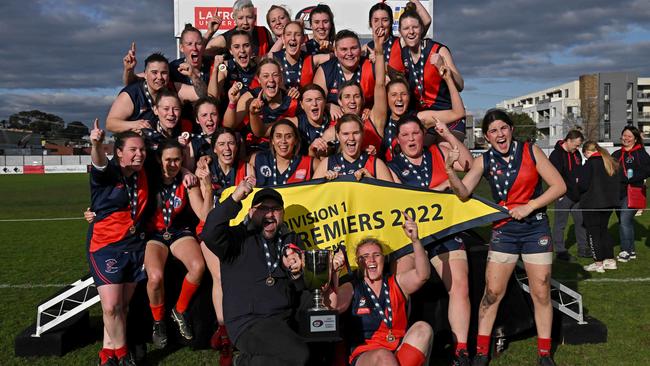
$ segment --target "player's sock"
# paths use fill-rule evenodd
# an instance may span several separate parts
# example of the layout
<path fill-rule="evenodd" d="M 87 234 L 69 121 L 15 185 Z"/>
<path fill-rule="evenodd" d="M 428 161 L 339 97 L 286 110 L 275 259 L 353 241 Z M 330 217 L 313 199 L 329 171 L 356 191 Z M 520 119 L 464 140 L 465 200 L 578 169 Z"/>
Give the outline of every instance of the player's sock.
<path fill-rule="evenodd" d="M 163 320 L 165 311 L 165 306 L 164 301 L 163 303 L 156 305 L 150 304 L 150 306 L 154 322 L 155 321 L 159 321 Z"/>
<path fill-rule="evenodd" d="M 546 356 L 550 355 L 552 339 L 550 338 L 538 338 L 537 342 L 538 344 L 538 355 L 541 356 Z"/>
<path fill-rule="evenodd" d="M 403 343 L 395 355 L 400 366 L 421 366 L 425 361 L 425 356 L 420 350 L 413 346 L 407 343 Z"/>
<path fill-rule="evenodd" d="M 480 333 L 477 337 L 477 346 L 476 350 L 478 355 L 479 354 L 487 355 L 489 354 L 489 350 L 491 338 L 489 335 L 480 335 Z"/>
<path fill-rule="evenodd" d="M 128 346 L 126 345 L 123 346 L 114 350 L 116 358 L 119 360 L 125 357 L 128 353 Z"/>
<path fill-rule="evenodd" d="M 199 286 L 198 284 L 194 284 L 190 282 L 185 278 L 183 282 L 179 298 L 176 304 L 176 310 L 180 313 L 185 313 L 189 304 L 189 303 Z"/>
<path fill-rule="evenodd" d="M 467 351 L 467 343 L 465 342 L 457 342 L 455 348 L 455 354 L 457 357 L 462 350 Z"/>
<path fill-rule="evenodd" d="M 107 363 L 107 361 L 111 358 L 115 357 L 115 353 L 113 349 L 106 348 L 102 348 L 99 352 L 100 363 L 103 364 Z"/>

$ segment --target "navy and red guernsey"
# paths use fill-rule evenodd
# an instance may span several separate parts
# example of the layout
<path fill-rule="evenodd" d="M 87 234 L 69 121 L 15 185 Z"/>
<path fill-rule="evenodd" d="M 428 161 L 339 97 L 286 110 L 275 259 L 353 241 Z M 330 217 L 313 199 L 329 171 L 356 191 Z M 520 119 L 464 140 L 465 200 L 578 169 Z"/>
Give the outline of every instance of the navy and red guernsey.
<path fill-rule="evenodd" d="M 447 85 L 440 75 L 438 68 L 429 61 L 432 55 L 440 52 L 441 48 L 447 48 L 442 44 L 429 39 L 424 39 L 422 42 L 420 59 L 416 62 L 413 62 L 408 46 L 402 47 L 402 59 L 413 95 L 417 110 L 448 110 L 452 109 L 451 98 L 449 90 Z"/>
<path fill-rule="evenodd" d="M 364 120 L 363 129 L 363 139 L 362 150 L 365 150 L 369 146 L 374 146 L 377 151 L 381 151 L 382 142 L 382 138 L 376 128 L 373 122 L 368 118 Z"/>
<path fill-rule="evenodd" d="M 282 102 L 277 108 L 272 109 L 266 101 L 262 108 L 261 117 L 262 121 L 265 126 L 272 124 L 275 122 L 288 117 L 295 117 L 299 106 L 298 100 L 290 97 L 283 91 L 280 91 L 282 98 Z M 262 138 L 254 136 L 249 126 L 249 118 L 247 114 L 244 119 L 244 124 L 247 129 L 247 131 L 245 139 L 247 146 L 252 146 L 259 145 L 263 143 L 268 143 L 268 138 L 264 137 Z M 261 88 L 251 89 L 250 92 L 253 98 L 257 98 L 262 89 Z"/>
<path fill-rule="evenodd" d="M 95 220 L 89 229 L 89 252 L 95 252 L 109 245 L 124 243 L 141 246 L 142 242 L 134 239 L 141 231 L 141 224 L 147 204 L 149 190 L 146 173 L 143 169 L 129 177 L 123 176 L 118 161 L 114 157 L 103 171 L 92 166 L 90 174 L 91 210 L 96 213 Z M 131 197 L 128 190 L 133 188 L 137 186 L 137 201 L 135 214 L 132 213 Z M 137 228 L 137 232 L 130 232 L 131 227 Z M 138 247 L 132 249 L 142 249 Z"/>
<path fill-rule="evenodd" d="M 323 71 L 325 77 L 327 98 L 326 99 L 328 103 L 333 103 L 338 105 L 338 95 L 340 86 L 346 82 L 347 80 L 343 74 L 342 68 L 339 63 L 338 59 L 333 58 L 328 61 L 320 65 Z M 370 60 L 362 58 L 357 69 L 352 77 L 361 87 L 366 105 L 370 105 L 373 103 L 375 82 L 374 71 L 374 66 Z"/>
<path fill-rule="evenodd" d="M 177 220 L 177 217 L 187 208 L 189 199 L 187 190 L 178 176 L 173 183 L 169 185 L 161 185 L 156 195 L 156 207 L 147 231 L 162 233 L 168 229 L 181 229 L 185 228 L 187 221 Z M 169 223 L 165 223 L 163 208 L 168 210 L 171 209 L 171 214 Z"/>
<path fill-rule="evenodd" d="M 273 57 L 282 65 L 282 69 L 284 84 L 287 88 L 292 87 L 300 88 L 312 83 L 315 71 L 313 56 L 305 52 L 301 52 L 298 62 L 293 65 L 289 64 L 286 58 L 286 49 L 281 50 L 273 53 Z"/>
<path fill-rule="evenodd" d="M 243 68 L 236 62 L 232 59 L 225 61 L 227 75 L 224 84 L 224 93 L 227 93 L 235 82 L 242 82 L 242 89 L 240 89 L 240 94 L 243 94 L 251 89 L 259 86 L 256 76 L 256 65 L 251 62 L 247 68 Z"/>
<path fill-rule="evenodd" d="M 522 143 L 514 140 L 508 154 L 514 155 L 508 163 L 503 159 L 502 155 L 492 148 L 483 154 L 483 158 L 484 170 L 483 175 L 488 182 L 491 188 L 493 198 L 499 205 L 512 209 L 519 206 L 527 204 L 530 200 L 539 197 L 542 193 L 542 180 L 537 170 L 533 150 L 533 144 L 528 142 Z M 507 218 L 494 223 L 494 228 L 499 227 L 512 220 L 512 218 Z M 530 214 L 529 218 L 540 212 L 545 212 L 545 207 L 537 210 Z"/>
<path fill-rule="evenodd" d="M 252 32 L 251 31 L 252 36 L 250 41 L 251 43 L 251 48 L 254 56 L 264 57 L 269 51 L 273 42 L 272 37 L 270 31 L 266 27 L 260 26 L 255 26 Z M 229 44 L 233 32 L 237 29 L 234 28 L 227 31 L 222 34 L 226 40 L 226 43 Z"/>
<path fill-rule="evenodd" d="M 310 180 L 313 174 L 313 158 L 308 156 L 295 156 L 291 161 L 287 169 L 283 172 L 279 172 L 276 161 L 271 151 L 261 151 L 256 154 L 255 161 L 256 186 L 260 187 L 277 186 L 291 183 L 295 183 Z"/>
<path fill-rule="evenodd" d="M 232 186 L 236 186 L 244 179 L 247 174 L 247 164 L 238 160 L 237 159 L 227 174 L 223 172 L 218 162 L 218 158 L 213 155 L 209 166 L 211 177 L 211 182 L 213 193 L 213 208 L 219 200 L 224 189 Z M 198 236 L 201 233 L 205 222 L 201 220 L 195 229 Z"/>
<path fill-rule="evenodd" d="M 352 283 L 353 287 L 353 297 L 346 322 L 350 338 L 351 351 L 349 361 L 351 363 L 364 352 L 382 348 L 394 352 L 400 344 L 406 332 L 408 324 L 407 306 L 409 301 L 396 281 L 396 275 L 391 275 L 384 279 L 387 283 L 392 313 L 392 321 L 390 332 L 396 339 L 388 342 L 389 328 L 378 313 L 373 302 L 369 297 L 362 279 L 354 279 Z M 385 295 L 382 290 L 377 299 L 385 315 L 388 316 L 386 306 Z"/>
<path fill-rule="evenodd" d="M 381 148 L 379 151 L 379 155 L 382 156 L 383 154 L 385 162 L 390 162 L 393 158 L 395 146 L 398 144 L 397 137 L 398 132 L 397 129 L 397 121 L 392 119 L 389 115 L 386 119 L 386 124 L 385 124 L 383 137 L 381 143 Z"/>
<path fill-rule="evenodd" d="M 158 117 L 153 112 L 153 102 L 151 95 L 145 89 L 146 81 L 138 80 L 128 85 L 121 90 L 120 93 L 125 92 L 130 98 L 133 104 L 133 111 L 127 120 L 134 121 L 142 119 L 150 121 L 150 123 L 153 127 L 158 121 Z"/>
<path fill-rule="evenodd" d="M 304 111 L 300 111 L 296 116 L 298 121 L 298 129 L 301 135 L 301 153 L 307 154 L 309 146 L 316 138 L 322 137 L 325 131 L 330 127 L 334 127 L 337 121 L 330 120 L 329 113 L 324 113 L 323 118 L 323 122 L 321 126 L 317 127 L 313 126 L 309 121 L 307 116 Z"/>
<path fill-rule="evenodd" d="M 384 57 L 386 64 L 394 70 L 401 73 L 405 73 L 406 69 L 402 60 L 402 49 L 399 37 L 392 35 L 390 35 L 386 40 L 383 45 L 384 50 Z M 375 46 L 374 40 L 372 40 L 366 45 L 370 48 L 374 50 Z"/>
<path fill-rule="evenodd" d="M 362 168 L 366 168 L 372 177 L 376 177 L 376 159 L 374 155 L 369 155 L 365 152 L 362 152 L 355 162 L 350 162 L 345 159 L 341 153 L 337 153 L 328 157 L 328 170 L 334 171 L 340 175 L 350 175 Z"/>
<path fill-rule="evenodd" d="M 423 151 L 423 159 L 420 165 L 412 164 L 405 155 L 401 154 L 394 156 L 392 160 L 388 163 L 388 167 L 397 175 L 403 184 L 414 187 L 433 189 L 446 181 L 448 178 L 445 167 L 444 155 L 438 145 L 434 144 L 427 149 Z"/>
<path fill-rule="evenodd" d="M 187 76 L 182 74 L 178 71 L 178 67 L 183 63 L 185 63 L 185 56 L 170 62 L 169 67 L 170 78 L 172 82 L 179 82 L 183 84 L 192 85 L 191 79 Z M 214 59 L 210 57 L 203 57 L 200 69 L 200 78 L 205 82 L 206 86 L 209 82 L 211 74 L 213 71 L 213 65 Z"/>

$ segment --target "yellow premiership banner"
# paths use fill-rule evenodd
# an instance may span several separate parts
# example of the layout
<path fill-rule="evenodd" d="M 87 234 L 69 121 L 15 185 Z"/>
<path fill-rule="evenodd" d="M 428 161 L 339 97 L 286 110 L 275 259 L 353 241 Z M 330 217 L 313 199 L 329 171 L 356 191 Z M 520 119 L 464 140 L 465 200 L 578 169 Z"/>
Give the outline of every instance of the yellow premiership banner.
<path fill-rule="evenodd" d="M 308 249 L 333 249 L 345 244 L 349 258 L 354 258 L 355 245 L 362 239 L 370 236 L 377 238 L 387 244 L 387 254 L 399 250 L 411 243 L 402 230 L 403 219 L 402 211 L 414 219 L 418 224 L 419 235 L 424 246 L 441 238 L 474 227 L 507 217 L 507 211 L 495 204 L 476 198 L 463 202 L 452 193 L 445 193 L 409 187 L 389 182 L 365 178 L 359 183 L 351 175 L 327 182 L 321 179 L 297 184 L 274 187 L 283 197 L 285 210 L 284 221 L 290 230 L 297 232 Z M 242 221 L 247 214 L 254 194 L 261 188 L 257 188 L 242 202 L 243 208 L 237 217 L 231 221 L 231 225 L 235 225 Z M 234 191 L 235 187 L 230 187 L 223 192 L 221 199 L 225 199 Z"/>

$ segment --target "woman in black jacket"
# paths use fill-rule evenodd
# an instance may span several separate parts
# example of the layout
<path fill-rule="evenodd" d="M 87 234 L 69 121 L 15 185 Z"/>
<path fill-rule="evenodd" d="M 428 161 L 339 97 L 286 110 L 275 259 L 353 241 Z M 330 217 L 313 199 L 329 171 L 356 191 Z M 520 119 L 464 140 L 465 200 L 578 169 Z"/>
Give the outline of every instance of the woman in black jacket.
<path fill-rule="evenodd" d="M 588 242 L 592 250 L 595 262 L 584 267 L 585 271 L 605 272 L 605 269 L 616 269 L 616 263 L 613 252 L 613 241 L 608 231 L 609 219 L 613 211 L 619 204 L 619 178 L 617 173 L 619 166 L 616 160 L 604 149 L 594 141 L 587 141 L 583 147 L 583 153 L 587 159 L 586 163 L 581 169 L 581 173 L 578 182 L 578 188 L 581 192 L 580 201 L 580 206 L 583 210 L 584 225 L 587 233 Z"/>
<path fill-rule="evenodd" d="M 619 262 L 626 262 L 632 259 L 636 259 L 636 254 L 634 244 L 635 239 L 634 226 L 634 217 L 636 210 L 629 208 L 628 191 L 628 186 L 637 187 L 644 187 L 644 180 L 650 176 L 650 155 L 645 151 L 642 138 L 638 128 L 631 126 L 626 126 L 623 130 L 621 136 L 622 148 L 613 153 L 612 157 L 618 161 L 621 166 L 619 173 L 620 185 L 619 197 L 620 201 L 620 211 L 616 212 L 619 217 L 620 225 L 619 229 L 621 250 L 617 257 Z"/>

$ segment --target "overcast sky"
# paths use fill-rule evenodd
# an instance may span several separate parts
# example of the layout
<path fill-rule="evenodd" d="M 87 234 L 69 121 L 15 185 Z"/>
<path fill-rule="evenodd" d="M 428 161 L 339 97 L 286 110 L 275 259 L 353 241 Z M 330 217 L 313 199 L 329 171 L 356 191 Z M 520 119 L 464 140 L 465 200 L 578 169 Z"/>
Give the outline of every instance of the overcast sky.
<path fill-rule="evenodd" d="M 580 74 L 613 71 L 636 71 L 642 76 L 650 76 L 650 0 L 560 0 L 507 0 L 469 1 L 437 0 L 434 21 L 436 39 L 449 46 L 457 66 L 465 79 L 465 90 L 462 94 L 468 111 L 478 114 L 504 99 L 576 79 Z M 78 120 L 88 123 L 96 116 L 104 120 L 111 102 L 120 88 L 122 57 L 132 41 L 137 43 L 139 70 L 143 67 L 142 58 L 154 51 L 161 51 L 173 59 L 176 53 L 173 35 L 173 0 L 119 1 L 44 0 L 36 1 L 1 0 L 0 7 L 0 119 L 6 119 L 14 112 L 35 109 L 59 115 L 67 122 Z"/>

